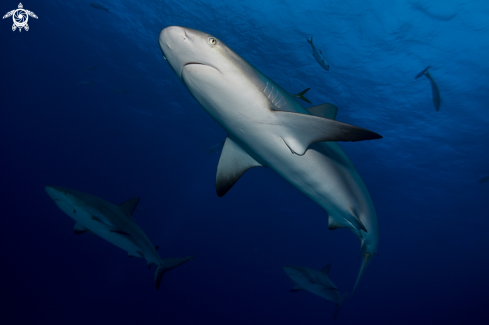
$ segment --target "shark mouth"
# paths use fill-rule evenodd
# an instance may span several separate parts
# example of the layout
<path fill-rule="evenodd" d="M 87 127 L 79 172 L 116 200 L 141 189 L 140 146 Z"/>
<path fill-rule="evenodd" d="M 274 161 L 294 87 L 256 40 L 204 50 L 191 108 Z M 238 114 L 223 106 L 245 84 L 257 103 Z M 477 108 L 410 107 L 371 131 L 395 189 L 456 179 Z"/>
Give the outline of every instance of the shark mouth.
<path fill-rule="evenodd" d="M 214 66 L 211 65 L 198 62 L 188 62 L 183 65 L 182 70 L 180 75 L 183 76 L 183 71 L 185 68 L 185 67 L 193 65 L 197 65 L 210 67 L 216 70 L 221 74 L 222 74 L 220 70 Z"/>

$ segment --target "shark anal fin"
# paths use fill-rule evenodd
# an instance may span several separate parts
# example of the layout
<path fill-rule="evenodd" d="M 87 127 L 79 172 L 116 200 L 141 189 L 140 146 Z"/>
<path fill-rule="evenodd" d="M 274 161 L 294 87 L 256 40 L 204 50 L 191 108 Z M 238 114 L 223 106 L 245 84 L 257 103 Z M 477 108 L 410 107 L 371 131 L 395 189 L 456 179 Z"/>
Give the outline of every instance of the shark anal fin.
<path fill-rule="evenodd" d="M 304 155 L 309 146 L 313 143 L 327 141 L 359 141 L 377 139 L 383 138 L 379 134 L 360 127 L 355 126 L 325 118 L 298 113 L 282 111 L 273 111 L 276 120 L 276 124 L 280 127 L 281 137 L 292 152 L 300 156 Z"/>
<path fill-rule="evenodd" d="M 110 230 L 110 232 L 119 234 L 127 236 L 130 236 L 130 234 L 120 230 Z"/>
<path fill-rule="evenodd" d="M 224 196 L 232 187 L 247 170 L 253 167 L 263 166 L 259 163 L 247 153 L 236 143 L 227 136 L 218 164 L 216 178 L 216 192 L 219 197 Z"/>
<path fill-rule="evenodd" d="M 82 234 L 88 231 L 88 229 L 81 225 L 82 224 L 76 223 L 74 227 L 74 229 L 73 229 L 75 234 L 78 235 Z"/>
<path fill-rule="evenodd" d="M 295 292 L 301 291 L 303 290 L 300 286 L 296 284 L 295 286 L 290 289 L 290 292 L 294 293 Z"/>
<path fill-rule="evenodd" d="M 324 118 L 335 120 L 337 114 L 338 108 L 336 105 L 328 103 L 324 103 L 326 104 L 317 105 L 312 107 L 307 108 L 307 109 L 312 115 Z"/>
<path fill-rule="evenodd" d="M 138 197 L 134 197 L 118 205 L 124 214 L 130 217 L 131 217 L 133 212 L 137 206 L 140 200 L 140 198 Z"/>
<path fill-rule="evenodd" d="M 330 270 L 331 264 L 329 264 L 325 266 L 321 271 L 322 272 L 329 276 L 329 272 Z"/>

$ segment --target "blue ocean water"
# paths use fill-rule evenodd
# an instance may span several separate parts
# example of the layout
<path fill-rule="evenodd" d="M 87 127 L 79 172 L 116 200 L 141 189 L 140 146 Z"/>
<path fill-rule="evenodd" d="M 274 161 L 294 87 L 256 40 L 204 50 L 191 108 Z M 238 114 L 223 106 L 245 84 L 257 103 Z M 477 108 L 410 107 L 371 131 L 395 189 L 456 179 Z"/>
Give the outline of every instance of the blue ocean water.
<path fill-rule="evenodd" d="M 208 154 L 206 149 L 224 140 L 227 134 L 197 104 L 163 58 L 157 41 L 160 30 L 171 25 L 188 26 L 214 35 L 292 94 L 310 87 L 307 97 L 316 105 L 327 102 L 339 106 L 337 120 L 373 130 L 385 136 L 380 140 L 341 144 L 357 168 L 371 194 L 379 218 L 380 240 L 378 253 L 367 268 L 354 297 L 345 304 L 334 324 L 483 324 L 489 323 L 488 273 L 489 261 L 489 216 L 487 211 L 489 184 L 477 181 L 489 173 L 489 82 L 489 2 L 483 0 L 461 1 L 230 1 L 189 0 L 173 1 L 99 1 L 109 12 L 91 7 L 88 1 L 24 1 L 24 7 L 39 16 L 28 20 L 30 29 L 12 32 L 12 18 L 2 19 L 0 29 L 1 116 L 0 120 L 2 220 L 0 243 L 2 250 L 0 323 L 5 324 L 251 324 L 305 324 L 332 323 L 334 306 L 307 292 L 291 294 L 292 282 L 282 270 L 283 265 L 299 265 L 319 269 L 331 262 L 331 278 L 341 291 L 351 291 L 361 262 L 359 242 L 348 229 L 328 231 L 326 212 L 270 169 L 257 167 L 247 172 L 223 199 L 215 194 L 215 172 L 220 153 Z M 74 221 L 60 211 L 44 191 L 44 185 L 57 185 L 84 191 L 117 204 L 137 195 L 142 200 L 133 217 L 165 257 L 198 256 L 165 275 L 160 291 L 154 289 L 153 274 L 142 259 L 128 259 L 124 251 L 92 235 L 73 235 Z M 429 79 L 413 77 L 428 65 L 442 96 L 440 112 L 434 109 Z M 331 66 L 329 73 L 316 64 L 306 39 L 312 36 Z M 17 1 L 1 1 L 2 15 L 18 7 Z"/>

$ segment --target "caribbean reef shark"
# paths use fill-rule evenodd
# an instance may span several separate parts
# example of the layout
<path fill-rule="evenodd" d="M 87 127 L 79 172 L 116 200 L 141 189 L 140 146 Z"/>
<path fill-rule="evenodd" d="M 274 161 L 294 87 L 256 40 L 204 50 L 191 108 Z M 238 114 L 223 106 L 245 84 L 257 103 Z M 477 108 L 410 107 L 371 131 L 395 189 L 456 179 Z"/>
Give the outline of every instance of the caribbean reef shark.
<path fill-rule="evenodd" d="M 364 261 L 357 282 L 368 262 L 376 251 L 378 243 L 378 229 L 376 213 L 369 194 L 361 178 L 353 165 L 336 141 L 358 141 L 382 138 L 377 133 L 358 127 L 335 121 L 337 107 L 331 104 L 324 104 L 305 109 L 285 90 L 246 61 L 215 37 L 197 30 L 175 26 L 162 29 L 159 36 L 159 44 L 164 57 L 170 66 L 196 100 L 204 109 L 228 134 L 217 166 L 216 189 L 218 196 L 223 197 L 248 169 L 260 166 L 269 167 L 325 209 L 329 215 L 329 229 L 350 228 L 360 239 Z"/>
<path fill-rule="evenodd" d="M 305 267 L 297 266 L 284 266 L 283 268 L 287 275 L 291 278 L 295 285 L 290 291 L 293 292 L 297 292 L 302 290 L 306 290 L 323 298 L 328 302 L 336 303 L 334 318 L 336 317 L 340 307 L 348 295 L 347 293 L 341 294 L 329 277 L 330 264 L 329 264 L 320 271 L 319 271 Z"/>
<path fill-rule="evenodd" d="M 59 208 L 77 222 L 74 227 L 75 234 L 81 234 L 86 232 L 90 232 L 101 238 L 102 238 L 128 252 L 128 256 L 145 258 L 149 268 L 152 264 L 156 265 L 154 280 L 156 288 L 159 289 L 163 275 L 168 271 L 194 258 L 194 256 L 179 258 L 168 258 L 162 259 L 157 252 L 158 247 L 153 246 L 147 236 L 135 222 L 131 216 L 139 201 L 139 198 L 133 198 L 119 205 L 116 205 L 94 196 L 83 192 L 55 186 L 46 186 L 45 189 L 48 194 L 55 202 Z"/>

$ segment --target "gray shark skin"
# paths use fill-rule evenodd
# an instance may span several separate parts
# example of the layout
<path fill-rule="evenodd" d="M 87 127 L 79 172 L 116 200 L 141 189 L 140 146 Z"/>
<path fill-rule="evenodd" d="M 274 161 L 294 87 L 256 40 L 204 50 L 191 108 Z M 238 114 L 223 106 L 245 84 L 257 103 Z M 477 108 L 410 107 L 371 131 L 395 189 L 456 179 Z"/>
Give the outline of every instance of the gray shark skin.
<path fill-rule="evenodd" d="M 306 290 L 323 298 L 328 302 L 336 303 L 334 318 L 336 318 L 338 311 L 348 294 L 344 293 L 342 296 L 338 289 L 330 279 L 329 276 L 330 264 L 329 264 L 320 271 L 319 271 L 305 267 L 297 266 L 284 266 L 283 269 L 296 285 L 289 291 L 293 292 L 297 292 L 302 290 Z"/>
<path fill-rule="evenodd" d="M 93 3 L 88 4 L 91 6 L 96 9 L 98 9 L 105 10 L 108 14 L 109 12 L 108 8 L 103 7 L 101 4 L 95 3 L 91 2 Z"/>
<path fill-rule="evenodd" d="M 160 31 L 159 42 L 164 58 L 195 99 L 204 109 L 228 134 L 219 160 L 216 177 L 216 191 L 219 197 L 225 195 L 244 173 L 252 167 L 264 166 L 273 170 L 322 207 L 329 213 L 329 229 L 350 228 L 360 240 L 364 261 L 356 283 L 371 258 L 376 252 L 378 243 L 378 227 L 375 209 L 367 189 L 352 163 L 341 148 L 335 141 L 351 141 L 381 138 L 377 133 L 335 121 L 337 107 L 331 104 L 324 104 L 305 109 L 285 90 L 246 61 L 215 37 L 194 29 L 172 26 Z"/>
<path fill-rule="evenodd" d="M 322 67 L 326 70 L 329 71 L 330 67 L 328 63 L 324 57 L 321 51 L 317 51 L 313 43 L 313 38 L 311 35 L 311 40 L 307 39 L 307 40 L 312 47 L 314 57 L 321 67 Z"/>
<path fill-rule="evenodd" d="M 440 111 L 441 101 L 440 93 L 438 87 L 433 79 L 429 73 L 430 72 L 425 72 L 425 74 L 424 74 L 429 80 L 431 84 L 432 90 L 432 97 L 433 103 L 435 107 L 436 111 Z"/>
<path fill-rule="evenodd" d="M 128 252 L 128 257 L 140 257 L 146 259 L 148 266 L 156 265 L 155 278 L 155 287 L 159 289 L 163 275 L 168 271 L 194 258 L 194 256 L 179 258 L 168 258 L 162 259 L 157 252 L 157 247 L 153 246 L 147 236 L 135 222 L 132 217 L 132 213 L 139 202 L 139 198 L 133 198 L 119 205 L 116 205 L 87 193 L 55 186 L 46 186 L 45 189 L 48 194 L 55 202 L 59 208 L 69 216 L 76 221 L 74 231 L 77 235 L 86 232 L 90 232 Z"/>

